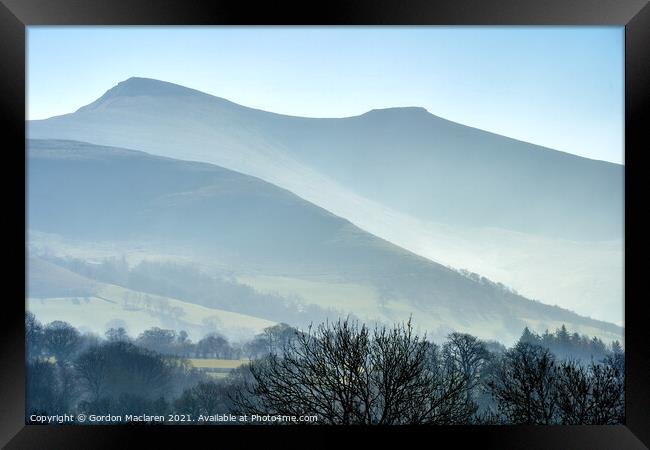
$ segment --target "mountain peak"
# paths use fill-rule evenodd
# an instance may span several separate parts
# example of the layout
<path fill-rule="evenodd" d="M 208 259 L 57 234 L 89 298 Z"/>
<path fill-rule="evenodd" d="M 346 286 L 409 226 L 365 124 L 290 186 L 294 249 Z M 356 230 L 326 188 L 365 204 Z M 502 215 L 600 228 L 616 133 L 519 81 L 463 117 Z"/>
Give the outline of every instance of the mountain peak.
<path fill-rule="evenodd" d="M 393 116 L 391 117 L 400 116 L 428 116 L 432 115 L 426 108 L 422 107 L 412 106 L 406 107 L 394 107 L 373 109 L 361 115 L 364 116 Z"/>
<path fill-rule="evenodd" d="M 119 83 L 104 93 L 102 96 L 92 103 L 81 108 L 79 110 L 92 109 L 114 99 L 118 98 L 144 96 L 158 96 L 173 97 L 198 95 L 203 96 L 208 95 L 197 90 L 189 88 L 169 82 L 148 78 L 140 77 L 131 77 Z"/>
<path fill-rule="evenodd" d="M 179 95 L 195 93 L 201 93 L 199 91 L 169 82 L 148 78 L 137 77 L 132 77 L 119 83 L 105 94 L 104 97 L 108 94 L 114 95 L 129 96 L 156 95 Z"/>

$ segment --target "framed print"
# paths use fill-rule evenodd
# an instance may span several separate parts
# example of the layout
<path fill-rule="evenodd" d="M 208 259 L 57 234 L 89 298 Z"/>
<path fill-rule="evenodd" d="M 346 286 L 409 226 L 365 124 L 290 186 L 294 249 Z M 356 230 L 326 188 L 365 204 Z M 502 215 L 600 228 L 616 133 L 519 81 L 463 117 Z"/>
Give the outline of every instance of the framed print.
<path fill-rule="evenodd" d="M 337 445 L 352 439 L 399 442 L 411 438 L 493 448 L 647 448 L 649 442 L 648 352 L 645 338 L 641 239 L 641 196 L 649 65 L 650 10 L 644 1 L 512 2 L 331 2 L 299 6 L 221 2 L 53 2 L 4 0 L 0 7 L 3 115 L 12 193 L 23 176 L 24 197 L 15 201 L 24 218 L 23 237 L 7 239 L 24 258 L 24 285 L 6 276 L 8 286 L 24 290 L 24 303 L 7 296 L 2 361 L 2 443 L 9 448 L 107 448 L 130 446 L 134 437 L 179 445 L 192 438 L 238 440 L 247 447 L 293 441 L 308 445 Z"/>

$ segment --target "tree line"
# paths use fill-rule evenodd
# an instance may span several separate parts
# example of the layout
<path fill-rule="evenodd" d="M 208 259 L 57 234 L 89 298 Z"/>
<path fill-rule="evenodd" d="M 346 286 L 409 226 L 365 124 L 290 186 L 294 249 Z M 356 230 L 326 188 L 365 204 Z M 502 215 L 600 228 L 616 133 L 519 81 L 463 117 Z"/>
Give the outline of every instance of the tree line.
<path fill-rule="evenodd" d="M 251 315 L 273 321 L 285 321 L 305 327 L 312 321 L 318 322 L 342 315 L 339 311 L 304 302 L 299 296 L 282 296 L 276 293 L 262 293 L 247 285 L 239 283 L 234 277 L 227 273 L 219 273 L 207 274 L 194 264 L 165 261 L 152 261 L 144 260 L 133 266 L 129 265 L 125 258 L 108 258 L 92 263 L 82 259 L 41 254 L 41 258 L 89 279 L 125 287 L 145 294 L 139 298 L 135 296 L 130 300 L 134 308 L 143 309 L 160 308 L 159 313 L 179 318 L 179 310 L 173 310 L 159 301 L 151 303 L 146 294 L 180 299 L 187 302 L 217 309 Z"/>
<path fill-rule="evenodd" d="M 132 340 L 123 329 L 110 329 L 103 338 L 82 333 L 63 321 L 41 325 L 31 313 L 26 314 L 27 382 L 27 417 L 35 413 L 57 414 L 81 412 L 99 414 L 244 414 L 317 415 L 321 424 L 616 424 L 624 421 L 624 351 L 617 342 L 588 359 L 556 354 L 526 328 L 520 340 L 509 349 L 463 333 L 452 333 L 439 345 L 416 333 L 410 323 L 371 327 L 349 318 L 310 327 L 301 331 L 284 324 L 269 328 L 244 345 L 230 344 L 209 335 L 193 344 L 184 333 L 150 328 Z M 232 371 L 224 379 L 215 379 L 192 367 L 185 358 L 198 356 L 206 345 L 208 354 L 238 356 L 249 350 L 252 362 Z M 552 335 L 562 340 L 566 329 L 560 328 Z"/>
<path fill-rule="evenodd" d="M 613 341 L 609 346 L 598 337 L 591 338 L 586 335 L 581 335 L 576 332 L 570 334 L 564 324 L 553 333 L 547 330 L 541 335 L 530 331 L 526 326 L 519 341 L 541 346 L 548 349 L 553 353 L 562 358 L 577 358 L 583 360 L 601 360 L 611 353 L 622 353 L 622 347 L 619 341 Z"/>

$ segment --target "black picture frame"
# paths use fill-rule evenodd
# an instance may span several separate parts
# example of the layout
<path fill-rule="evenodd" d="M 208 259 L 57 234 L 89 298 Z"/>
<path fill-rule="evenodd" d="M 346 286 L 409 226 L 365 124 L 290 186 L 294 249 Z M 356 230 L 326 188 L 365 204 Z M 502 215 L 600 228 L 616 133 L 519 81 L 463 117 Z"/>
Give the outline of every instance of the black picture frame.
<path fill-rule="evenodd" d="M 625 25 L 625 234 L 625 267 L 626 424 L 617 426 L 465 426 L 416 428 L 406 427 L 379 428 L 271 427 L 126 426 L 42 426 L 24 425 L 24 302 L 19 301 L 20 277 L 7 277 L 5 285 L 12 287 L 3 304 L 3 338 L 0 343 L 0 443 L 8 448 L 125 448 L 137 437 L 153 447 L 155 440 L 169 444 L 189 445 L 197 440 L 231 438 L 241 446 L 251 447 L 250 439 L 263 440 L 265 446 L 277 440 L 284 446 L 341 445 L 349 435 L 381 443 L 389 439 L 414 445 L 437 445 L 446 440 L 461 448 L 482 447 L 536 449 L 635 449 L 650 446 L 650 352 L 648 347 L 643 278 L 634 275 L 634 267 L 642 264 L 640 244 L 643 227 L 642 205 L 643 173 L 643 151 L 649 149 L 646 109 L 650 85 L 650 7 L 647 0 L 491 0 L 393 0 L 337 0 L 306 2 L 302 4 L 242 1 L 118 0 L 2 0 L 0 4 L 0 120 L 5 125 L 4 140 L 9 143 L 4 149 L 5 174 L 13 174 L 18 179 L 9 181 L 5 175 L 5 193 L 15 201 L 15 210 L 24 217 L 24 198 L 19 199 L 21 168 L 25 169 L 24 149 L 25 139 L 25 29 L 32 25 L 489 25 Z M 16 220 L 18 229 L 25 231 L 25 223 L 20 224 L 19 215 L 6 212 L 6 222 Z M 18 253 L 22 243 L 17 239 L 5 239 Z"/>

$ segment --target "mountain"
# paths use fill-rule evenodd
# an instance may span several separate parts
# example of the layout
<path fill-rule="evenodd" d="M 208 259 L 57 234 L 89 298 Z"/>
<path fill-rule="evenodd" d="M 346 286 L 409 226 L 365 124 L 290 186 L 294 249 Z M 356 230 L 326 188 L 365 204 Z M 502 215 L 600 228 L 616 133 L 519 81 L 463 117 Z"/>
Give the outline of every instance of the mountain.
<path fill-rule="evenodd" d="M 624 166 L 578 157 L 451 122 L 416 107 L 374 110 L 356 117 L 322 119 L 294 117 L 249 108 L 192 89 L 153 79 L 131 78 L 108 90 L 102 97 L 73 113 L 27 123 L 30 138 L 78 140 L 103 145 L 130 148 L 173 158 L 206 162 L 260 178 L 286 189 L 373 234 L 427 258 L 454 267 L 462 267 L 508 284 L 530 297 L 574 308 L 583 313 L 622 322 L 622 303 Z"/>
<path fill-rule="evenodd" d="M 234 275 L 262 290 L 264 282 L 288 280 L 292 291 L 306 302 L 326 307 L 327 292 L 339 292 L 348 297 L 339 298 L 339 307 L 366 320 L 406 320 L 411 314 L 420 327 L 434 333 L 457 329 L 471 331 L 480 336 L 512 341 L 526 324 L 539 331 L 566 323 L 568 328 L 609 339 L 620 339 L 621 329 L 615 325 L 586 318 L 566 310 L 531 301 L 501 286 L 478 277 L 469 277 L 399 247 L 362 230 L 350 222 L 263 180 L 205 163 L 181 161 L 130 150 L 62 140 L 29 140 L 28 145 L 28 225 L 30 230 L 53 234 L 77 242 L 109 243 L 119 249 L 135 245 L 143 252 L 175 251 L 178 257 L 187 257 L 229 268 Z"/>
<path fill-rule="evenodd" d="M 265 159 L 277 157 L 313 169 L 356 193 L 397 210 L 423 218 L 455 225 L 487 226 L 577 240 L 604 240 L 618 238 L 622 235 L 623 167 L 616 164 L 592 160 L 526 143 L 448 121 L 417 107 L 373 110 L 360 116 L 337 119 L 315 119 L 286 116 L 252 109 L 178 85 L 149 79 L 131 78 L 111 89 L 96 101 L 71 114 L 28 124 L 31 138 L 68 138 L 103 144 L 110 142 L 132 148 L 152 148 L 164 155 L 191 160 L 205 152 L 217 153 L 212 158 L 242 165 L 247 173 L 259 170 L 256 159 L 244 161 L 245 155 Z"/>

